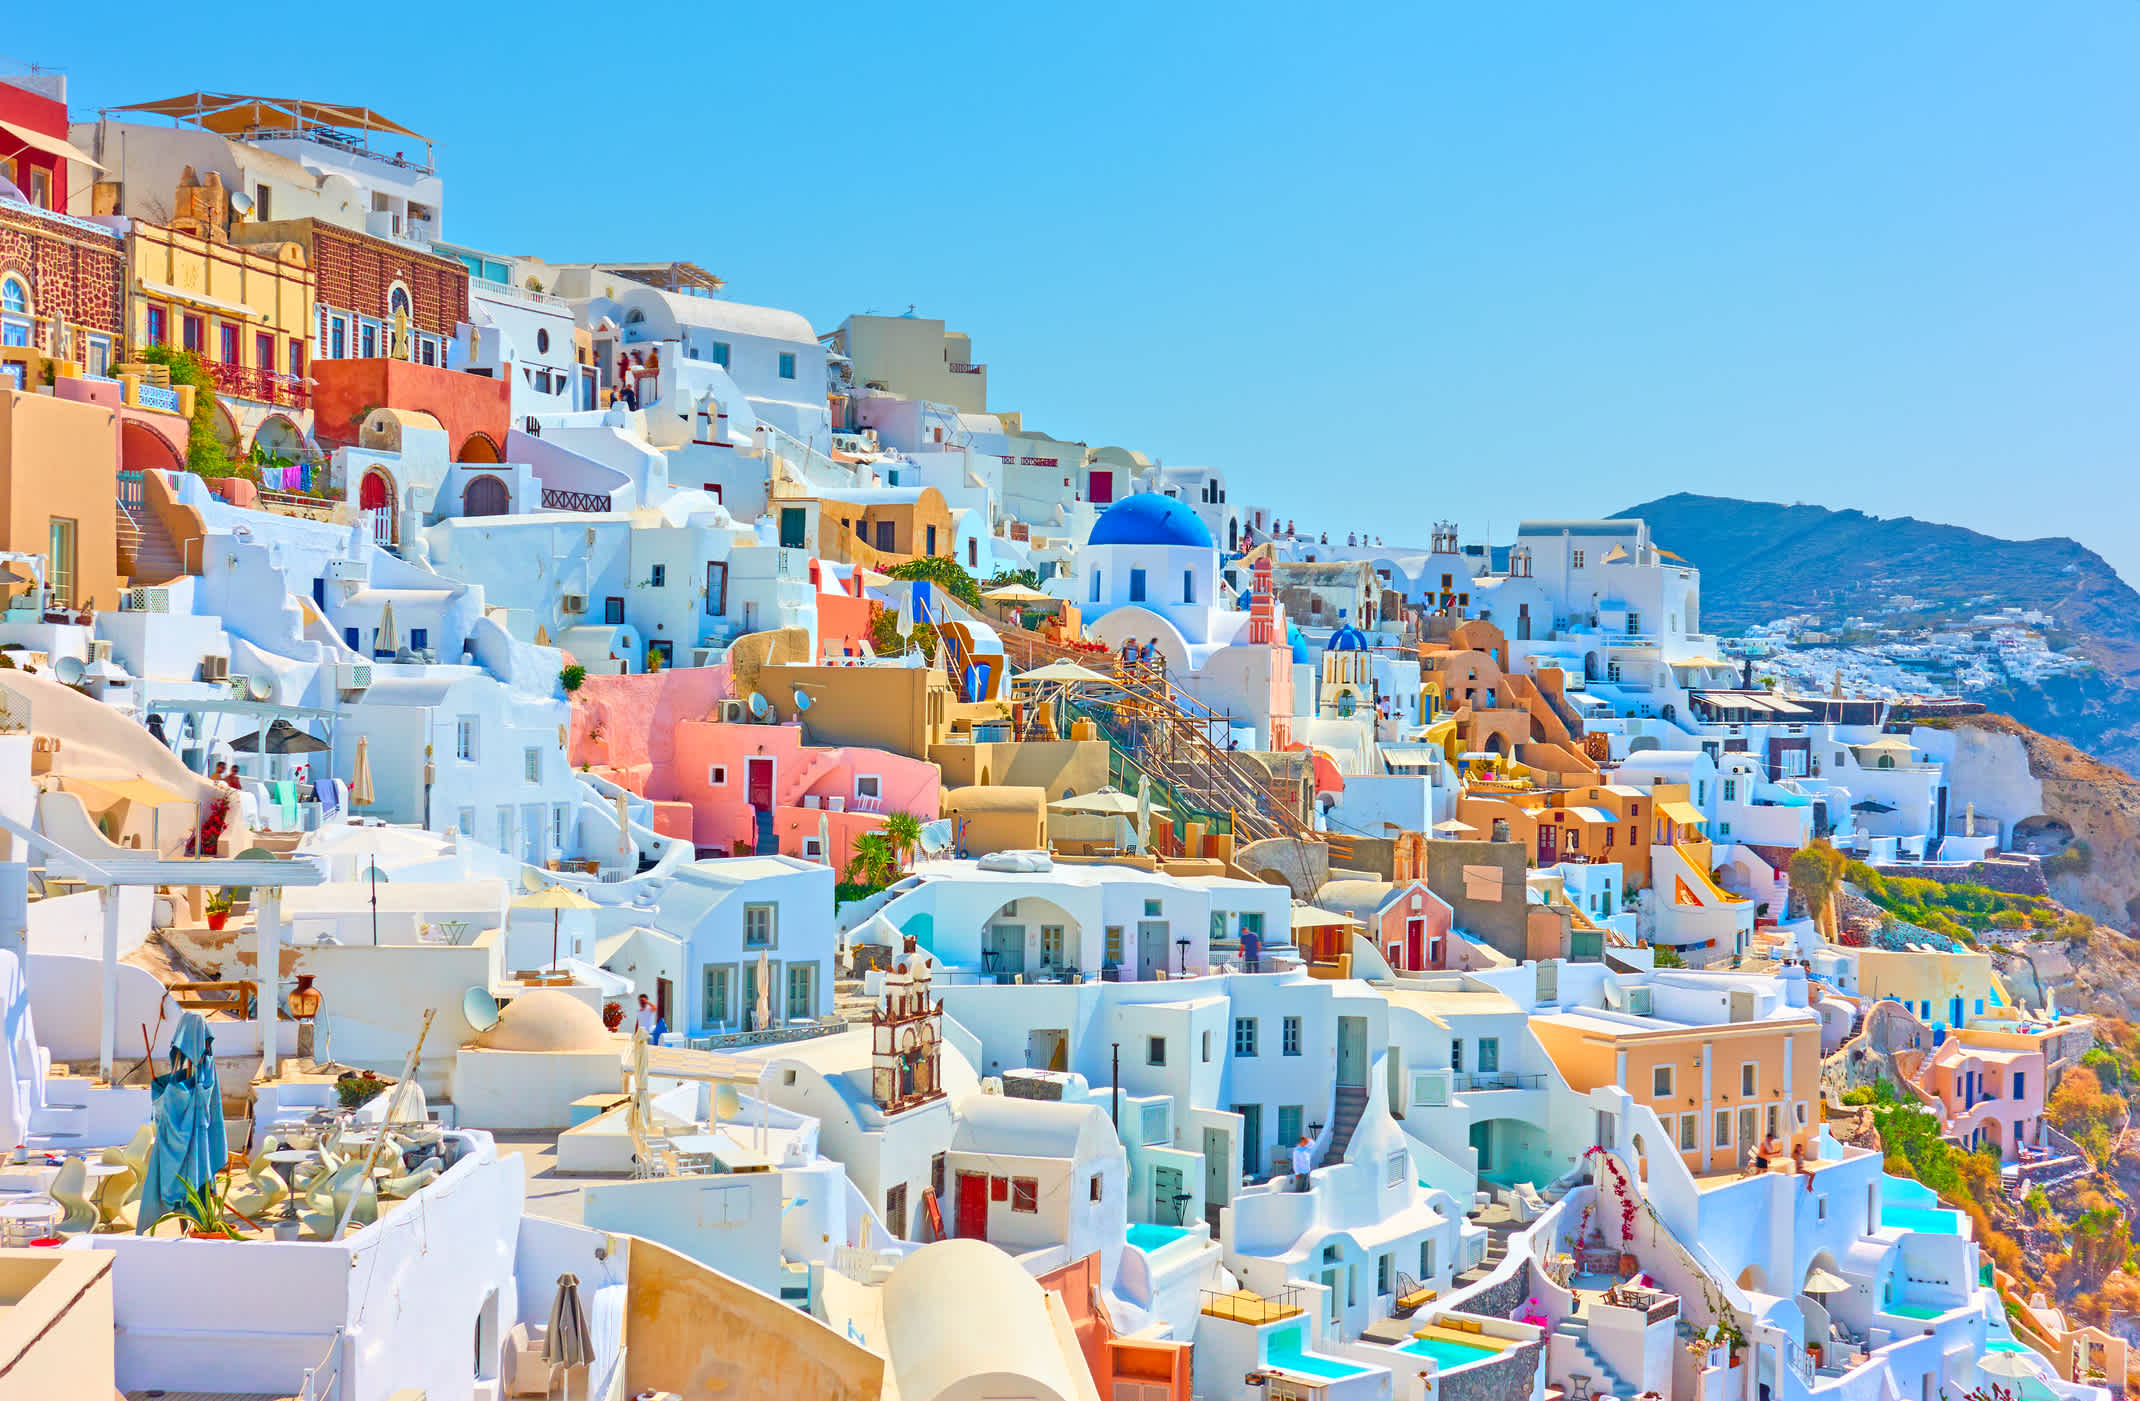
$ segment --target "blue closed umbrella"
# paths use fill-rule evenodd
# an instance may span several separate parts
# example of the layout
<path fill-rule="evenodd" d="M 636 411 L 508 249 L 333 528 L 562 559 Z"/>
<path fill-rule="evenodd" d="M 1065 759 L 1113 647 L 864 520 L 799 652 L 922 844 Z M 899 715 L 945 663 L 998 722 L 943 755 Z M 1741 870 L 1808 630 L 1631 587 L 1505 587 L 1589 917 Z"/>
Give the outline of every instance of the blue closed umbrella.
<path fill-rule="evenodd" d="M 186 1184 L 205 1193 L 226 1161 L 228 1148 L 223 1110 L 209 1027 L 199 1014 L 187 1011 L 178 1022 L 170 1047 L 171 1071 L 154 1077 L 152 1092 L 154 1139 L 147 1162 L 137 1222 L 137 1232 L 147 1232 L 165 1213 L 186 1204 Z"/>

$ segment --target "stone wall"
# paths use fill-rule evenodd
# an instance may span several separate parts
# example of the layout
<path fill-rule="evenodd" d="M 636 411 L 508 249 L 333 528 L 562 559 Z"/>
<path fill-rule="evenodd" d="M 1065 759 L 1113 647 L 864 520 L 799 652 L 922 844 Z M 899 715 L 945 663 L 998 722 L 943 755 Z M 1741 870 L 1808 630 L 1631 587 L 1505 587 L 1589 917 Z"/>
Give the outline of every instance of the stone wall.
<path fill-rule="evenodd" d="M 1520 1344 L 1503 1352 L 1491 1361 L 1476 1364 L 1439 1378 L 1436 1389 L 1439 1401 L 1527 1401 L 1534 1393 L 1538 1371 L 1544 1360 L 1545 1348 L 1543 1341 Z"/>
<path fill-rule="evenodd" d="M 2029 859 L 2003 858 L 1994 860 L 1963 863 L 1914 863 L 1877 865 L 1873 868 L 1884 876 L 1935 880 L 1947 884 L 1975 884 L 2008 894 L 2048 897 L 2051 892 L 2040 863 Z"/>

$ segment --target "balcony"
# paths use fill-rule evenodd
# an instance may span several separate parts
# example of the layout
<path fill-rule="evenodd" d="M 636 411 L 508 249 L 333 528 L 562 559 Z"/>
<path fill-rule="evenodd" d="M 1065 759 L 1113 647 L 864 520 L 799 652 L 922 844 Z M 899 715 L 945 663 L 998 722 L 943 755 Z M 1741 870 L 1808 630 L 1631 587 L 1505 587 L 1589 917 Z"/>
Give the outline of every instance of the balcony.
<path fill-rule="evenodd" d="M 612 508 L 612 498 L 608 495 L 556 489 L 545 487 L 542 492 L 542 507 L 546 510 L 592 513 L 608 513 Z"/>
<path fill-rule="evenodd" d="M 1614 633 L 1605 635 L 1604 642 L 1608 649 L 1621 650 L 1649 649 L 1658 646 L 1656 635 L 1641 633 Z"/>
<path fill-rule="evenodd" d="M 1481 1072 L 1469 1074 L 1457 1073 L 1452 1077 L 1455 1091 L 1464 1094 L 1492 1091 L 1543 1089 L 1546 1077 L 1542 1074 L 1524 1074 L 1504 1072 Z"/>
<path fill-rule="evenodd" d="M 210 366 L 220 395 L 301 410 L 310 408 L 310 391 L 304 378 L 246 366 L 214 362 Z"/>

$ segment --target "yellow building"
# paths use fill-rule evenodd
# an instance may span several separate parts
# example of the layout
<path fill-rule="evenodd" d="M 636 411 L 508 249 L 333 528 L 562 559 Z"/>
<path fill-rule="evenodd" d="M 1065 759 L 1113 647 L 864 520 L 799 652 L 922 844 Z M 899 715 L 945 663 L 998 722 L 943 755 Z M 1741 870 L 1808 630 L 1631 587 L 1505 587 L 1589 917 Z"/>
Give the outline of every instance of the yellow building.
<path fill-rule="evenodd" d="M 290 457 L 311 435 L 312 413 L 308 374 L 315 315 L 316 279 L 302 245 L 294 242 L 236 245 L 227 241 L 228 195 L 213 172 L 201 182 L 189 168 L 179 187 L 168 226 L 135 221 L 127 245 L 127 341 L 136 350 L 156 343 L 193 351 L 208 365 L 218 385 L 218 433 L 235 456 L 256 444 Z"/>

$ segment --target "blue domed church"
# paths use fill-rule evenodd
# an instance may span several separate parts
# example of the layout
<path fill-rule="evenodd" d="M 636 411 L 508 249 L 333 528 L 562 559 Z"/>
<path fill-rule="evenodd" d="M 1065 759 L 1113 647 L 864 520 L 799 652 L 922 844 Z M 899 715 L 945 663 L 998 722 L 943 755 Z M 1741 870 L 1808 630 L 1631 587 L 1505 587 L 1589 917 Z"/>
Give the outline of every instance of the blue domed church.
<path fill-rule="evenodd" d="M 1073 600 L 1084 615 L 1086 635 L 1117 649 L 1127 637 L 1147 645 L 1155 636 L 1170 668 L 1183 671 L 1199 669 L 1212 652 L 1234 643 L 1247 627 L 1249 615 L 1228 606 L 1220 593 L 1219 552 L 1207 527 L 1187 503 L 1156 493 L 1138 493 L 1117 502 L 1098 518 L 1087 542 L 1076 552 Z"/>

